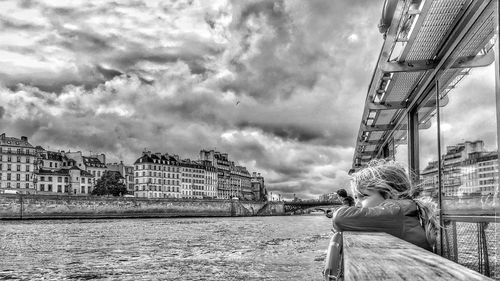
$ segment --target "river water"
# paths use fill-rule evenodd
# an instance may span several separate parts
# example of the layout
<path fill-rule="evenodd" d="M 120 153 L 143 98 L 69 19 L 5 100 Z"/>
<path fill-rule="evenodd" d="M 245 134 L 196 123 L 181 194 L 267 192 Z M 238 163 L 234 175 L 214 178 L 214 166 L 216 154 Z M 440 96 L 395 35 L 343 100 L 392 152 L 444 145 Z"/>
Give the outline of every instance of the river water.
<path fill-rule="evenodd" d="M 322 215 L 301 216 L 222 218 L 184 218 L 152 219 L 94 220 L 0 221 L 0 280 L 320 280 L 330 236 L 331 221 Z"/>

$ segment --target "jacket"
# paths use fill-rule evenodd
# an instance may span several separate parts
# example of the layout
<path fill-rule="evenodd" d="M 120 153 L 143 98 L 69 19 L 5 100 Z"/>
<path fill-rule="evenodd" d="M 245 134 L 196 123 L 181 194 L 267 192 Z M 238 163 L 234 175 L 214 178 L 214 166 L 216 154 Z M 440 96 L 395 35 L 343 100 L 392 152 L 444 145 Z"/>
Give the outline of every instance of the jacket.
<path fill-rule="evenodd" d="M 333 215 L 333 227 L 339 231 L 355 231 L 378 232 L 385 232 L 430 251 L 433 251 L 426 238 L 425 230 L 421 224 L 416 203 L 412 200 L 407 199 L 399 200 L 393 200 L 387 199 L 378 206 L 365 208 L 357 207 L 351 207 L 341 206 Z"/>

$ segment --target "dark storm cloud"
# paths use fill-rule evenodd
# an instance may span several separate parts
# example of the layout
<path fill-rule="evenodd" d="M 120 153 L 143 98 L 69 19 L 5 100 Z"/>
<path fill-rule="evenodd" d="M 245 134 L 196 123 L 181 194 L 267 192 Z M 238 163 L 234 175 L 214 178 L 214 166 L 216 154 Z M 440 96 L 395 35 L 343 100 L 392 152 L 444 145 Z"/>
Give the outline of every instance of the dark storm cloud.
<path fill-rule="evenodd" d="M 100 53 L 115 50 L 111 43 L 114 38 L 111 38 L 100 35 L 92 31 L 74 30 L 70 30 L 62 28 L 59 31 L 59 35 L 62 36 L 62 42 L 59 43 L 64 47 L 76 52 Z"/>
<path fill-rule="evenodd" d="M 307 142 L 312 140 L 324 138 L 324 136 L 321 131 L 316 131 L 316 128 L 310 128 L 303 126 L 292 124 L 275 124 L 271 123 L 265 124 L 260 124 L 254 123 L 247 121 L 243 121 L 236 126 L 243 128 L 259 128 L 266 132 L 284 139 L 289 139 L 296 140 L 302 142 Z"/>
<path fill-rule="evenodd" d="M 97 65 L 96 68 L 99 72 L 100 73 L 104 76 L 105 80 L 110 80 L 115 77 L 123 74 L 123 73 L 117 70 L 113 69 L 108 69 L 103 67 L 99 65 Z"/>
<path fill-rule="evenodd" d="M 43 28 L 42 26 L 30 23 L 23 22 L 5 18 L 0 18 L 0 27 L 3 28 L 8 29 L 12 29 L 20 31 L 28 29 L 31 30 L 39 30 Z"/>

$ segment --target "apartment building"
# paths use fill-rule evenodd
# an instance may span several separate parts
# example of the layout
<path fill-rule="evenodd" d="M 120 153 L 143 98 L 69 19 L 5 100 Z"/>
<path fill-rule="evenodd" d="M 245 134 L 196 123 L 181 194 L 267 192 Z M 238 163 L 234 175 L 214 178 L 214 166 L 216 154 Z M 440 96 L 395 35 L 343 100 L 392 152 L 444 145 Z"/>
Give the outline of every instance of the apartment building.
<path fill-rule="evenodd" d="M 143 153 L 143 155 L 134 162 L 134 178 L 135 182 L 134 187 L 134 194 L 136 197 L 157 198 L 182 198 L 181 185 L 181 171 L 180 162 L 178 156 L 158 153 L 152 153 L 149 151 Z"/>
<path fill-rule="evenodd" d="M 4 192 L 4 190 L 9 190 L 14 189 L 18 192 L 23 194 L 36 193 L 34 172 L 36 159 L 37 160 L 35 148 L 28 142 L 28 138 L 24 136 L 18 138 L 5 136 L 7 135 L 3 132 L 0 136 L 0 192 Z"/>

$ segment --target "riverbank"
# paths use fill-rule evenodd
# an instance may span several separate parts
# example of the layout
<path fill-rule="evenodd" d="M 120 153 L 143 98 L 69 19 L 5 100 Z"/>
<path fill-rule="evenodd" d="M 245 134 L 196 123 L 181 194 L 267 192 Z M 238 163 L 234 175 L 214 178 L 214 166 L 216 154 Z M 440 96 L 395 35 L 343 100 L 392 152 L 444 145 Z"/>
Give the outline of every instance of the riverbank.
<path fill-rule="evenodd" d="M 0 194 L 0 220 L 60 219 L 87 219 L 110 218 L 158 218 L 181 217 L 232 217 L 285 215 L 283 202 L 261 202 L 230 200 L 171 199 L 126 198 L 120 197 L 100 197 L 57 195 L 40 195 Z"/>

